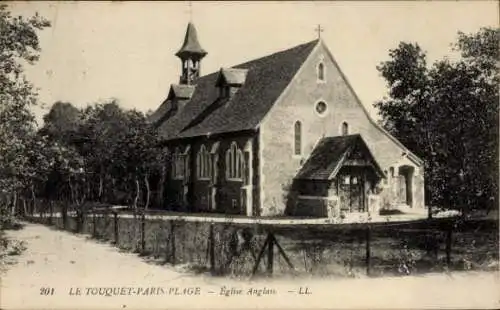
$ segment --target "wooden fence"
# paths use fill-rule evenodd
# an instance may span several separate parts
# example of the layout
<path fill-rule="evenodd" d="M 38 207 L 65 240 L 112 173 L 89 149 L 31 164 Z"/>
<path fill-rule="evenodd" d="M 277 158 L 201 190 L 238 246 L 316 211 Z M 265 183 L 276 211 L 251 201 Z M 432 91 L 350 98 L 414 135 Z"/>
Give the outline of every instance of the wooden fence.
<path fill-rule="evenodd" d="M 262 274 L 313 274 L 323 276 L 353 276 L 398 274 L 455 269 L 488 268 L 492 261 L 498 260 L 498 224 L 487 222 L 462 224 L 449 220 L 440 220 L 385 224 L 333 225 L 273 225 L 247 221 L 217 221 L 209 216 L 203 216 L 204 220 L 162 212 L 134 212 L 108 208 L 85 207 L 82 213 L 53 203 L 45 206 L 27 216 L 31 220 L 77 233 L 89 234 L 94 238 L 109 241 L 118 248 L 154 258 L 165 264 L 186 264 L 194 271 L 247 276 Z"/>

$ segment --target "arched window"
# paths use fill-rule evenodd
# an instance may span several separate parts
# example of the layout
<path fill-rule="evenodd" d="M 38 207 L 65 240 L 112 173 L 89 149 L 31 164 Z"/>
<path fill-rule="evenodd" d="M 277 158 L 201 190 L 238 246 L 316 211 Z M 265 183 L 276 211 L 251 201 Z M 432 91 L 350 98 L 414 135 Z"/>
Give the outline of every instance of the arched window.
<path fill-rule="evenodd" d="M 324 65 L 323 63 L 319 63 L 317 70 L 318 68 L 318 80 L 323 81 L 324 81 L 325 78 L 324 73 Z"/>
<path fill-rule="evenodd" d="M 297 155 L 301 155 L 302 147 L 302 134 L 301 123 L 300 121 L 296 121 L 294 127 L 294 154 Z"/>
<path fill-rule="evenodd" d="M 243 155 L 242 151 L 240 150 L 235 142 L 232 142 L 231 147 L 227 150 L 226 155 L 226 178 L 232 180 L 243 180 L 243 166 L 244 162 Z"/>
<path fill-rule="evenodd" d="M 388 171 L 386 170 L 384 170 L 384 173 L 386 177 L 385 177 L 383 181 L 384 185 L 387 185 L 388 183 L 388 177 L 389 179 Z"/>
<path fill-rule="evenodd" d="M 172 157 L 172 170 L 173 178 L 176 179 L 182 179 L 184 178 L 185 170 L 185 164 L 184 155 L 180 153 L 179 148 L 176 148 L 174 153 Z"/>
<path fill-rule="evenodd" d="M 349 126 L 347 122 L 343 122 L 342 125 L 342 135 L 348 135 L 349 133 Z"/>
<path fill-rule="evenodd" d="M 207 150 L 205 146 L 206 145 L 202 145 L 197 155 L 197 163 L 196 161 L 197 169 L 197 178 L 201 180 L 206 179 L 210 179 L 211 173 L 211 159 L 210 154 Z"/>

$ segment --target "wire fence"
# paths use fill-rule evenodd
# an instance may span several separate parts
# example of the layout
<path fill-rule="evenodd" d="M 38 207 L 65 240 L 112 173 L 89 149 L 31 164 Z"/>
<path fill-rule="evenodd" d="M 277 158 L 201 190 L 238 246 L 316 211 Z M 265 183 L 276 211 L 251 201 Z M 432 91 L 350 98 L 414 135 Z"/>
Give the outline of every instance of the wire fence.
<path fill-rule="evenodd" d="M 259 224 L 217 223 L 155 218 L 149 215 L 162 213 L 157 211 L 134 211 L 93 205 L 76 208 L 54 201 L 41 203 L 25 216 L 30 220 L 77 233 L 89 234 L 94 238 L 110 242 L 120 249 L 149 257 L 163 264 L 182 265 L 194 272 L 210 272 L 217 275 L 250 276 L 263 273 L 277 275 L 304 275 L 350 277 L 401 275 L 452 270 L 498 269 L 498 221 L 469 221 L 463 222 L 455 220 L 425 221 L 397 224 L 343 226 L 339 225 L 306 226 L 294 225 L 283 227 Z"/>

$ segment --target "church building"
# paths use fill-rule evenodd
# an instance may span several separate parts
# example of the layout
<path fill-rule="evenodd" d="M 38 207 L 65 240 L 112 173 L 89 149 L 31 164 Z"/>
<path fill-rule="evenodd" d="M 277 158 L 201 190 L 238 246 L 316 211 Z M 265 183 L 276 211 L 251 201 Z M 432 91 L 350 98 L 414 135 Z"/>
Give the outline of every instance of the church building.
<path fill-rule="evenodd" d="M 167 97 L 150 118 L 150 122 L 158 129 L 168 156 L 163 194 L 164 209 L 187 212 L 208 212 L 254 216 L 302 216 L 335 217 L 351 214 L 368 214 L 396 208 L 424 209 L 424 185 L 423 162 L 373 120 L 363 106 L 323 40 L 319 39 L 205 75 L 201 75 L 201 63 L 208 53 L 201 47 L 194 24 L 189 22 L 182 47 L 176 54 L 181 61 L 179 82 L 171 85 Z"/>

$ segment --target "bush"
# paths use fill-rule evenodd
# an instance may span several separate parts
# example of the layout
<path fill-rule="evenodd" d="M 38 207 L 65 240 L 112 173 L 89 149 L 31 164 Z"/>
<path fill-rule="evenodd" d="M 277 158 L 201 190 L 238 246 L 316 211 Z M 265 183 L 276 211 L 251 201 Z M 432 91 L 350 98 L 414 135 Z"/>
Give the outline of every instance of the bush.
<path fill-rule="evenodd" d="M 5 235 L 4 231 L 0 229 L 0 270 L 1 272 L 5 271 L 5 266 L 13 264 L 17 261 L 13 256 L 20 255 L 26 248 L 25 243 L 21 241 L 13 240 L 8 239 Z"/>
<path fill-rule="evenodd" d="M 24 241 L 10 240 L 9 242 L 8 240 L 7 255 L 11 256 L 15 255 L 19 255 L 26 250 L 25 242 Z"/>
<path fill-rule="evenodd" d="M 9 214 L 0 214 L 0 230 L 13 229 L 19 229 L 23 226 L 21 224 L 16 218 Z"/>

